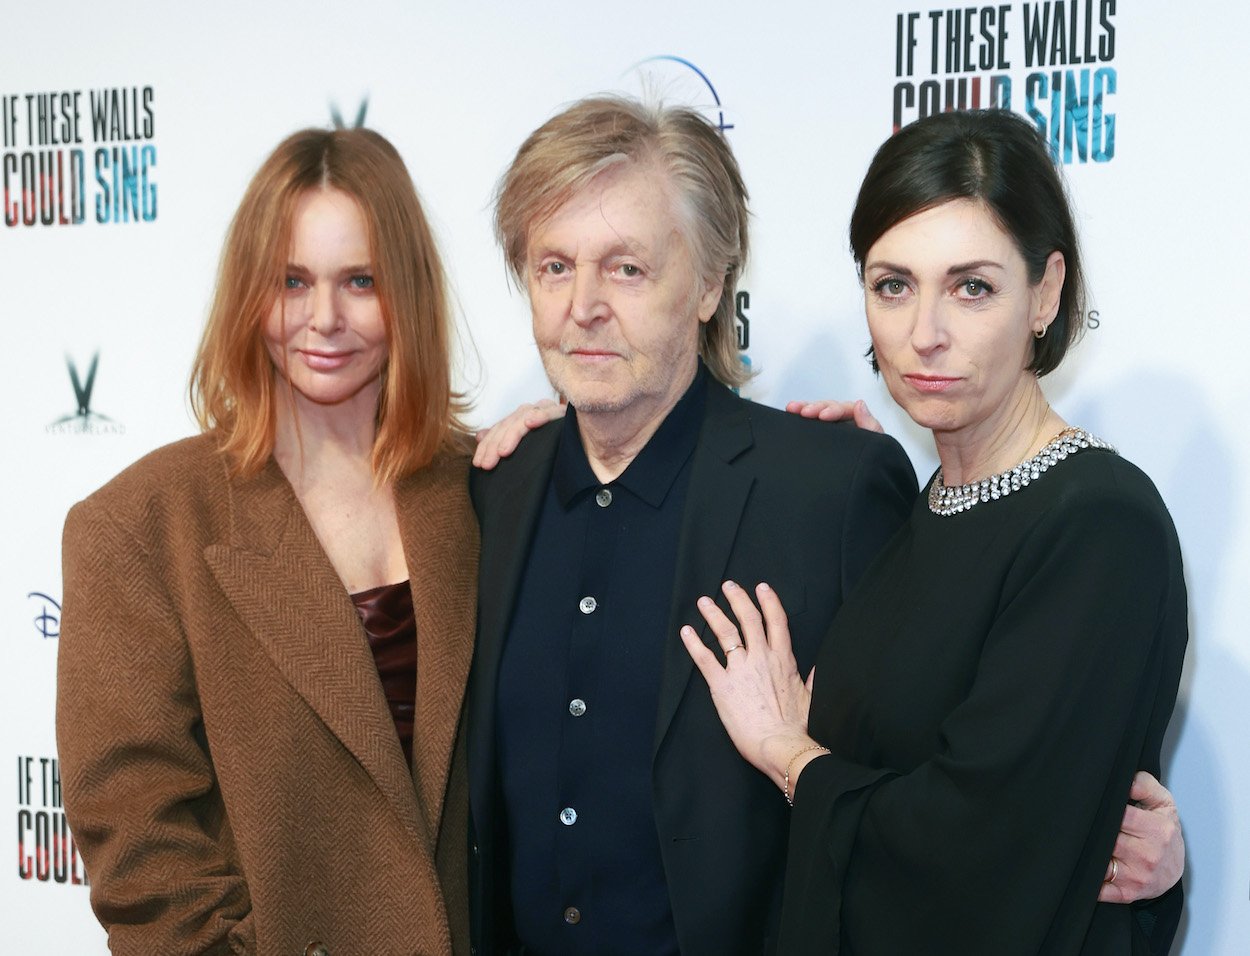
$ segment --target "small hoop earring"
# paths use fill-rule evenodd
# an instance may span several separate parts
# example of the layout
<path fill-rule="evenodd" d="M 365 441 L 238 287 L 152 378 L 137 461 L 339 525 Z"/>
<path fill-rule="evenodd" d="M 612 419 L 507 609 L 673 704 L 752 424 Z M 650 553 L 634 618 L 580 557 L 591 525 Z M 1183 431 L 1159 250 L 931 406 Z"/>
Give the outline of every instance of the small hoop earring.
<path fill-rule="evenodd" d="M 1040 340 L 1044 338 L 1048 330 L 1048 326 L 1043 326 L 1039 329 L 1034 330 L 1033 334 L 1036 339 Z"/>

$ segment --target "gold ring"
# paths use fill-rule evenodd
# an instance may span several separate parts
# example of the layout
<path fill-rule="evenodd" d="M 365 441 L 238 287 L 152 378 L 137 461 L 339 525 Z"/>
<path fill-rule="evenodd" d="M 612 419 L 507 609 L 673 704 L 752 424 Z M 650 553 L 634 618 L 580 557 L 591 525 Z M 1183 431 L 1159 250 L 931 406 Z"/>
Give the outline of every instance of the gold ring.
<path fill-rule="evenodd" d="M 1110 876 L 1104 880 L 1105 884 L 1110 885 L 1114 884 L 1118 876 L 1119 862 L 1113 855 L 1110 861 Z"/>
<path fill-rule="evenodd" d="M 744 645 L 741 643 L 739 643 L 726 649 L 725 649 L 724 653 L 726 657 L 735 650 L 742 649 Z"/>

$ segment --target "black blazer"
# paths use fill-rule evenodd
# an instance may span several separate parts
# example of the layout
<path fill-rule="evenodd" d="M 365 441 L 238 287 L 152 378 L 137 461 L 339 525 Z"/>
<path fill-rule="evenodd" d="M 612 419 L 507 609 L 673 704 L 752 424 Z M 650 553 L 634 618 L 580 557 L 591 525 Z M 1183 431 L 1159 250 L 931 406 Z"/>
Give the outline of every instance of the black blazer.
<path fill-rule="evenodd" d="M 904 521 L 917 493 L 915 474 L 904 452 L 892 438 L 853 427 L 805 419 L 743 400 L 708 377 L 704 419 L 692 463 L 691 484 L 681 528 L 655 733 L 652 777 L 656 823 L 680 948 L 686 956 L 762 953 L 775 941 L 789 821 L 788 808 L 778 788 L 737 754 L 715 711 L 705 682 L 695 670 L 677 632 L 688 622 L 720 653 L 694 605 L 700 594 L 721 598 L 718 584 L 729 577 L 747 587 L 766 580 L 777 590 L 788 612 L 796 657 L 802 673 L 813 665 L 817 648 L 843 598 L 879 549 Z M 495 472 L 473 472 L 470 485 L 482 532 L 477 643 L 470 682 L 468 712 L 471 811 L 475 826 L 471 879 L 473 937 L 477 954 L 506 952 L 512 940 L 504 821 L 494 751 L 496 687 L 499 663 L 540 506 L 550 476 L 561 423 L 539 428 Z"/>

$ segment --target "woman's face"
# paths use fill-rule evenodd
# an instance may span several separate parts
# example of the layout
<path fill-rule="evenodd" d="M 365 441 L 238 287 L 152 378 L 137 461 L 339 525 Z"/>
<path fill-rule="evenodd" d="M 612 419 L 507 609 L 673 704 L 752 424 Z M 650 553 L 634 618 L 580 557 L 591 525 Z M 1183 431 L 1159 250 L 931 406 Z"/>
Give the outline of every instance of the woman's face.
<path fill-rule="evenodd" d="M 331 406 L 357 399 L 370 416 L 376 408 L 381 371 L 388 354 L 387 334 L 375 288 L 366 222 L 354 198 L 332 187 L 307 191 L 296 203 L 292 225 L 292 242 L 281 291 L 264 326 L 264 336 L 272 360 L 300 398 L 320 406 Z"/>
<path fill-rule="evenodd" d="M 981 203 L 960 198 L 910 216 L 883 234 L 868 251 L 863 269 L 867 318 L 876 358 L 892 397 L 917 423 L 938 433 L 957 433 L 965 437 L 992 436 L 1000 425 L 1012 426 L 1012 411 L 1022 409 L 1037 384 L 1029 370 L 1033 331 L 1047 327 L 1056 315 L 1064 271 L 1062 254 L 1052 253 L 1040 283 L 1030 284 L 1025 263 L 1014 242 Z"/>

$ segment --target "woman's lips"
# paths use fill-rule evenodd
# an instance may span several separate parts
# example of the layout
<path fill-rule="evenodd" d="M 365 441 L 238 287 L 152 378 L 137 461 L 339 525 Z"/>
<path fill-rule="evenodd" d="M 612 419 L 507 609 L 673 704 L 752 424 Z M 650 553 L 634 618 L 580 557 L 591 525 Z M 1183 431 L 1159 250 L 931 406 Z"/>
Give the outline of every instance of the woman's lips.
<path fill-rule="evenodd" d="M 331 371 L 341 368 L 351 360 L 353 352 L 349 351 L 329 351 L 299 350 L 299 354 L 310 368 L 317 371 Z"/>
<path fill-rule="evenodd" d="M 903 376 L 906 381 L 917 390 L 930 393 L 939 393 L 945 391 L 961 380 L 956 377 L 937 376 L 929 375 L 909 374 Z"/>

